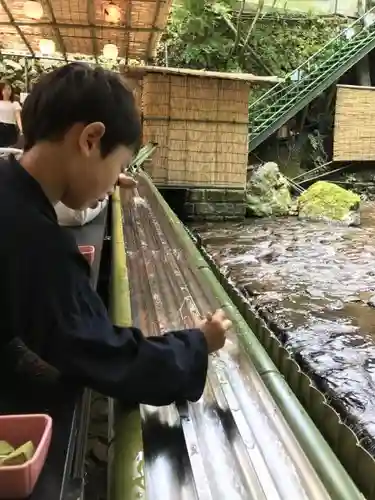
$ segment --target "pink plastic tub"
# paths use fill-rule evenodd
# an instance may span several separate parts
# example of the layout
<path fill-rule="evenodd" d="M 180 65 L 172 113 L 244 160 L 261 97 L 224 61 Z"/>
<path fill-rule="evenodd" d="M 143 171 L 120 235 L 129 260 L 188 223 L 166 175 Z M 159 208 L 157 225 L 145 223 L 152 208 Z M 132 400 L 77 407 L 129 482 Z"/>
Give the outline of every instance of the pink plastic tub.
<path fill-rule="evenodd" d="M 85 258 L 86 258 L 90 265 L 92 265 L 94 260 L 95 254 L 95 247 L 90 245 L 80 245 L 79 248 L 80 251 Z"/>
<path fill-rule="evenodd" d="M 0 499 L 12 500 L 15 499 L 23 499 L 27 497 L 32 493 L 45 462 L 50 444 L 52 432 L 52 419 L 48 415 L 38 414 L 33 415 L 12 415 L 0 416 L 0 440 L 4 440 L 10 443 L 15 448 L 20 446 L 28 441 L 32 441 L 35 447 L 35 452 L 33 456 L 29 461 L 22 465 L 12 466 L 0 466 Z"/>

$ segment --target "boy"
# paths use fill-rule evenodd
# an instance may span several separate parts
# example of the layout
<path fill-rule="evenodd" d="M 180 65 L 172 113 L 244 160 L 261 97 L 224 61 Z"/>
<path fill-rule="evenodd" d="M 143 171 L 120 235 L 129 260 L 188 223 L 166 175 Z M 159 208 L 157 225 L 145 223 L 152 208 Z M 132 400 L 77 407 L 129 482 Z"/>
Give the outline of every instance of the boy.
<path fill-rule="evenodd" d="M 166 405 L 178 399 L 198 400 L 205 385 L 208 354 L 224 346 L 226 331 L 231 325 L 221 310 L 200 322 L 197 329 L 172 332 L 162 337 L 147 339 L 137 328 L 116 328 L 110 323 L 104 305 L 90 285 L 88 264 L 78 251 L 75 241 L 59 227 L 53 206 L 60 201 L 72 210 L 83 210 L 105 195 L 117 181 L 124 187 L 134 187 L 133 181 L 120 173 L 122 167 L 130 161 L 141 134 L 141 125 L 132 92 L 126 88 L 118 76 L 99 68 L 93 69 L 81 63 L 72 63 L 47 74 L 35 85 L 22 110 L 24 153 L 19 162 L 14 159 L 2 162 L 0 169 L 0 225 L 1 233 L 0 256 L 0 352 L 4 363 L 26 382 L 33 365 L 37 374 L 64 384 L 77 386 L 84 385 L 130 404 L 141 403 L 156 405 Z"/>

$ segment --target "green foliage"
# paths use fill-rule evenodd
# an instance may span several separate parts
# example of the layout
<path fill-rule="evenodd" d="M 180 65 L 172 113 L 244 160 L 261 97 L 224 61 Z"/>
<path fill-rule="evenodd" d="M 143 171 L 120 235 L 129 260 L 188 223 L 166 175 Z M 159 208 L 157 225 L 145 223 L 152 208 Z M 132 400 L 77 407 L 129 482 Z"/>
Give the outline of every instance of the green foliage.
<path fill-rule="evenodd" d="M 177 0 L 173 7 L 169 23 L 160 43 L 156 62 L 161 65 L 223 71 L 240 71 L 263 74 L 285 75 L 297 67 L 341 30 L 346 21 L 341 18 L 331 18 L 327 19 L 310 15 L 291 14 L 293 19 L 288 19 L 288 13 L 274 10 L 263 14 L 261 0 L 257 12 L 238 15 L 233 9 L 233 0 Z M 48 60 L 33 60 L 22 57 L 0 55 L 0 79 L 6 79 L 13 83 L 18 93 L 24 91 L 38 79 L 40 75 L 64 64 L 64 61 Z M 112 62 L 99 57 L 98 64 L 109 69 L 117 70 L 122 62 Z M 85 60 L 91 64 L 96 64 L 95 59 L 77 56 L 75 60 Z M 253 89 L 253 99 L 264 90 Z"/>
<path fill-rule="evenodd" d="M 28 69 L 30 73 L 30 79 L 35 78 L 38 74 L 37 69 L 31 65 L 31 61 L 26 60 L 25 58 L 10 57 L 0 56 L 0 80 L 6 80 L 10 82 L 13 86 L 17 92 L 25 92 L 25 66 L 27 65 Z"/>
<path fill-rule="evenodd" d="M 169 24 L 160 44 L 158 54 L 158 63 L 164 65 L 214 70 L 243 71 L 259 74 L 271 73 L 275 75 L 284 75 L 292 71 L 339 33 L 346 21 L 342 18 L 324 18 L 311 15 L 274 11 L 263 14 L 261 1 L 257 13 L 238 16 L 233 10 L 231 0 L 179 0 L 173 8 Z M 259 16 L 254 22 L 254 16 Z M 243 43 L 248 38 L 248 43 Z"/>
<path fill-rule="evenodd" d="M 169 66 L 213 70 L 222 70 L 226 69 L 234 71 L 241 70 L 235 58 L 229 58 L 234 44 L 233 34 L 229 31 L 224 19 L 231 19 L 232 6 L 228 0 L 213 1 L 205 0 L 185 0 L 174 4 L 170 20 L 158 51 L 158 63 L 164 65 L 167 61 Z"/>
<path fill-rule="evenodd" d="M 65 64 L 64 60 L 42 59 L 32 59 L 18 56 L 0 55 L 0 80 L 7 80 L 12 84 L 16 92 L 26 92 L 39 79 L 41 75 Z M 99 56 L 97 63 L 93 57 L 86 57 L 77 55 L 73 60 L 78 61 L 83 60 L 92 65 L 97 64 L 107 69 L 118 71 L 123 61 L 109 61 Z"/>
<path fill-rule="evenodd" d="M 289 73 L 299 66 L 307 59 L 319 50 L 330 40 L 338 35 L 346 23 L 342 18 L 331 18 L 327 19 L 320 17 L 316 17 L 309 15 L 301 15 L 299 20 L 291 22 L 284 16 L 274 15 L 273 19 L 267 20 L 267 17 L 260 21 L 256 28 L 251 44 L 253 48 L 267 63 L 272 68 L 274 73 L 278 75 L 284 75 Z"/>

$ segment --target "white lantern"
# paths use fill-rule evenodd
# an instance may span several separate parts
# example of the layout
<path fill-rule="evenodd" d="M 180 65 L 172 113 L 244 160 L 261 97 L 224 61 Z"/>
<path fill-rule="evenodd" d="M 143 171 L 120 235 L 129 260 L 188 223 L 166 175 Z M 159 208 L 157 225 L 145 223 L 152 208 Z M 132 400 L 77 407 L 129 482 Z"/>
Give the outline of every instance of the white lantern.
<path fill-rule="evenodd" d="M 104 6 L 104 20 L 107 22 L 111 23 L 116 24 L 120 23 L 121 19 L 121 9 L 115 4 L 111 2 Z"/>
<path fill-rule="evenodd" d="M 43 16 L 43 8 L 41 4 L 37 1 L 31 0 L 29 0 L 24 3 L 24 12 L 25 16 L 32 19 L 37 20 L 41 19 Z"/>
<path fill-rule="evenodd" d="M 118 55 L 118 47 L 114 44 L 105 44 L 103 48 L 103 57 L 107 59 L 113 59 L 113 60 L 117 59 Z"/>
<path fill-rule="evenodd" d="M 54 54 L 55 50 L 55 44 L 53 40 L 49 39 L 41 39 L 39 42 L 39 48 L 41 53 L 45 55 L 50 55 Z"/>

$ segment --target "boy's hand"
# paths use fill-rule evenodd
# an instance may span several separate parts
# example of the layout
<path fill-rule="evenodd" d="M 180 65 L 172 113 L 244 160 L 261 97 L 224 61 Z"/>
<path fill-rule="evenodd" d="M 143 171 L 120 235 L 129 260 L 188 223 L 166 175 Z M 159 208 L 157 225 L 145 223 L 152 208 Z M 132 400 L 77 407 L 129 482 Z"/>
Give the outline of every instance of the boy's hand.
<path fill-rule="evenodd" d="M 122 172 L 119 176 L 118 181 L 118 186 L 119 184 L 120 188 L 127 189 L 132 189 L 137 186 L 137 182 L 131 177 L 123 173 Z"/>
<path fill-rule="evenodd" d="M 198 321 L 197 327 L 203 332 L 207 343 L 209 353 L 215 352 L 223 347 L 225 343 L 226 336 L 226 332 L 231 328 L 232 324 L 230 320 L 226 318 L 225 312 L 221 309 L 219 309 L 213 314 L 207 314 L 205 319 Z"/>

